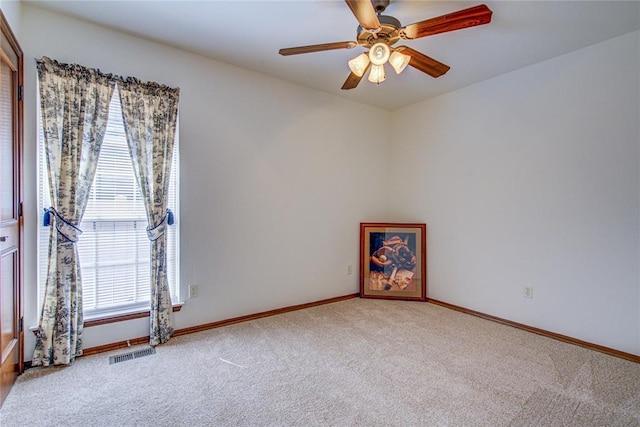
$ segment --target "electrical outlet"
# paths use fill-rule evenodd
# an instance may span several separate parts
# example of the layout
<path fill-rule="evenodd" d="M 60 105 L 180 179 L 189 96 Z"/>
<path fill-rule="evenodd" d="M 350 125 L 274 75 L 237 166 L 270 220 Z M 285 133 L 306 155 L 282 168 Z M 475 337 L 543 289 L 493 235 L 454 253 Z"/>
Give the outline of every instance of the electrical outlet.
<path fill-rule="evenodd" d="M 347 275 L 352 275 L 353 273 L 353 266 L 352 264 L 348 264 L 347 267 Z"/>
<path fill-rule="evenodd" d="M 533 297 L 533 286 L 526 285 L 528 286 L 524 286 L 523 291 L 524 291 L 523 294 L 524 298 L 527 298 L 532 299 Z"/>
<path fill-rule="evenodd" d="M 189 297 L 192 298 L 197 298 L 198 296 L 198 285 L 190 285 L 189 290 Z"/>

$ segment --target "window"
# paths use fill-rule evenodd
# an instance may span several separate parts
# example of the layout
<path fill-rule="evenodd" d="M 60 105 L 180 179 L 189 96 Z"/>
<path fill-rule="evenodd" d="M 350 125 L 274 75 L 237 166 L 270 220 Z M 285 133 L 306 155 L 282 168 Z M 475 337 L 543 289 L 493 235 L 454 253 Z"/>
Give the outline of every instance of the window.
<path fill-rule="evenodd" d="M 109 119 L 88 204 L 80 228 L 83 232 L 77 244 L 81 268 L 83 293 L 83 311 L 86 319 L 96 318 L 148 309 L 150 304 L 150 243 L 146 232 L 147 222 L 144 204 L 135 177 L 125 135 L 117 86 L 110 103 Z M 168 197 L 168 206 L 175 214 L 175 224 L 167 228 L 168 237 L 167 248 L 168 275 L 171 297 L 174 302 L 180 299 L 178 277 L 179 226 L 178 203 L 178 144 L 176 140 Z M 39 306 L 41 307 L 46 281 L 50 227 L 40 225 L 39 232 Z M 40 211 L 50 206 L 50 201 L 42 130 L 40 130 L 39 145 L 39 191 Z"/>

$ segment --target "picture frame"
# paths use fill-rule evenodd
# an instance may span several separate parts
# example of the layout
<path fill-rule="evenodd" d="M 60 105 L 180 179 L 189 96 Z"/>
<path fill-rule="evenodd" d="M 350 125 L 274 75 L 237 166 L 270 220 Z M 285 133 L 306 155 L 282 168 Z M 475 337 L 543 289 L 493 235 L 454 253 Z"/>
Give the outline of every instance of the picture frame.
<path fill-rule="evenodd" d="M 360 224 L 360 298 L 370 298 L 426 301 L 426 223 L 374 223 L 366 222 Z"/>

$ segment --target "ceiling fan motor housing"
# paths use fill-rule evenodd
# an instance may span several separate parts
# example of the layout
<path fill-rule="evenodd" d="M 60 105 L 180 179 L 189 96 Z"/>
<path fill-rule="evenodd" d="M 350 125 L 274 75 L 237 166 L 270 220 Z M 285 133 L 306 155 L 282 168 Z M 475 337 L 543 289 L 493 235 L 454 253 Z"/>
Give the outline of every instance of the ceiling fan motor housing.
<path fill-rule="evenodd" d="M 391 16 L 383 15 L 379 15 L 378 18 L 381 26 L 379 31 L 375 34 L 365 30 L 359 25 L 357 29 L 357 39 L 358 43 L 369 47 L 378 42 L 384 42 L 388 45 L 392 45 L 400 39 L 399 30 L 402 26 L 399 20 Z"/>

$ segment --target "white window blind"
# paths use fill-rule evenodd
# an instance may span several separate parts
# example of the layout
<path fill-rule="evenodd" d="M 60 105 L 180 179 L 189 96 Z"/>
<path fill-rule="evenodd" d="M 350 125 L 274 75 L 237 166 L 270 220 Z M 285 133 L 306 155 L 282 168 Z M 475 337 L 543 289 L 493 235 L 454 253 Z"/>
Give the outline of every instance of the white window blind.
<path fill-rule="evenodd" d="M 135 177 L 125 135 L 118 92 L 116 87 L 110 106 L 108 123 L 88 204 L 79 228 L 83 231 L 77 244 L 81 268 L 83 295 L 83 312 L 87 319 L 150 308 L 150 243 L 146 232 L 147 222 L 144 204 Z M 172 165 L 168 207 L 175 213 L 175 224 L 167 227 L 168 239 L 168 278 L 172 301 L 180 301 L 178 277 L 178 245 L 180 217 L 178 210 L 178 141 L 176 141 Z M 41 307 L 46 281 L 50 227 L 43 227 L 41 222 L 39 237 L 39 307 Z M 42 128 L 40 124 L 40 161 L 39 174 L 40 212 L 50 206 L 50 202 Z"/>

